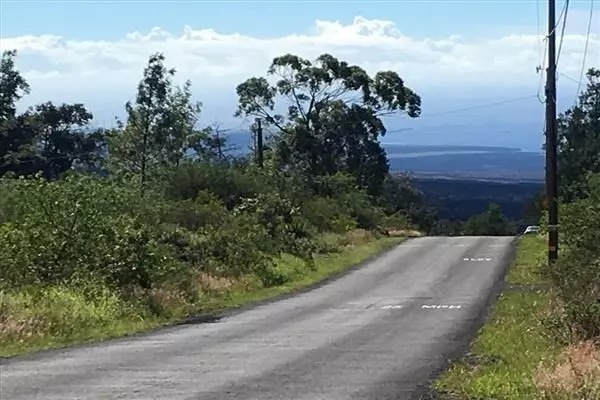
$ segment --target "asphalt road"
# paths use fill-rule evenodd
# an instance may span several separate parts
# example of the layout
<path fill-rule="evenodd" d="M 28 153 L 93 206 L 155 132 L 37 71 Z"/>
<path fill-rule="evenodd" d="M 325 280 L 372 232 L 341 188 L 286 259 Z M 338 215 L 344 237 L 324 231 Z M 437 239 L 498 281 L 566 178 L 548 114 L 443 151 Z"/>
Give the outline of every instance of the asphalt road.
<path fill-rule="evenodd" d="M 179 326 L 136 337 L 96 345 L 49 352 L 2 361 L 0 375 L 0 396 L 1 400 L 134 399 L 203 400 L 240 399 L 351 400 L 418 399 L 420 387 L 435 373 L 445 366 L 448 358 L 465 349 L 499 283 L 510 258 L 512 237 L 425 237 L 410 240 L 339 279 L 304 293 L 228 316 L 216 322 Z"/>

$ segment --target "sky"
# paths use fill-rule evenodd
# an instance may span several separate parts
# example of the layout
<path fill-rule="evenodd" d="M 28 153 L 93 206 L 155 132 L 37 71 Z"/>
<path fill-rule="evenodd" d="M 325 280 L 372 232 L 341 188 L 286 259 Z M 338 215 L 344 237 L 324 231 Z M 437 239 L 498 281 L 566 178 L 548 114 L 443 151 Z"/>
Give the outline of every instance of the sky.
<path fill-rule="evenodd" d="M 167 65 L 177 69 L 177 82 L 192 81 L 195 98 L 204 103 L 203 122 L 219 121 L 231 128 L 243 127 L 247 122 L 232 118 L 236 103 L 235 86 L 251 76 L 264 76 L 272 58 L 289 52 L 311 59 L 325 52 L 363 67 L 371 73 L 381 70 L 396 70 L 408 85 L 423 97 L 423 118 L 412 122 L 399 117 L 388 122 L 389 131 L 401 131 L 408 127 L 419 135 L 398 133 L 392 141 L 417 143 L 415 136 L 429 135 L 424 141 L 451 144 L 492 144 L 539 148 L 543 106 L 538 99 L 541 77 L 535 67 L 543 63 L 544 52 L 543 33 L 546 29 L 546 0 L 412 1 L 226 1 L 126 1 L 54 1 L 0 0 L 0 46 L 2 50 L 18 49 L 17 66 L 31 84 L 32 92 L 20 104 L 25 107 L 48 100 L 59 102 L 83 102 L 95 114 L 97 124 L 110 125 L 115 115 L 123 116 L 123 104 L 135 95 L 135 89 L 149 55 L 159 51 L 165 53 Z M 583 59 L 591 0 L 571 0 L 559 60 L 559 109 L 573 104 L 582 67 L 600 66 L 600 5 L 596 3 L 585 65 Z M 472 140 L 472 136 L 483 127 L 488 127 L 487 132 Z M 557 0 L 558 16 L 564 1 Z"/>

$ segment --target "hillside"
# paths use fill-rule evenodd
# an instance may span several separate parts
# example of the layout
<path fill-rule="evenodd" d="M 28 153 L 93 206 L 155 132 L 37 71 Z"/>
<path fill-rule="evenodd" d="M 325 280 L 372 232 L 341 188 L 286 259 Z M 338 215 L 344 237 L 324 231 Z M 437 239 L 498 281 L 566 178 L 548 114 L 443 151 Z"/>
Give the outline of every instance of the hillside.
<path fill-rule="evenodd" d="M 481 181 L 470 179 L 437 179 L 418 177 L 414 181 L 415 185 L 424 193 L 427 204 L 436 209 L 438 217 L 442 219 L 459 220 L 464 221 L 476 214 L 484 213 L 491 203 L 497 204 L 507 218 L 517 221 L 527 218 L 527 206 L 529 201 L 543 189 L 543 184 L 538 182 L 505 182 Z"/>

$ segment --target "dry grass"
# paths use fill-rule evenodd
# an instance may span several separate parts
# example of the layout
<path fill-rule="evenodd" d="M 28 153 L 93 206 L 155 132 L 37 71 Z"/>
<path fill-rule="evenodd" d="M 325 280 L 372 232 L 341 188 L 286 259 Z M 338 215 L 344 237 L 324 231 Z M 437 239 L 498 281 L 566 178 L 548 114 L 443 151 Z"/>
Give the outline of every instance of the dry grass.
<path fill-rule="evenodd" d="M 375 239 L 375 235 L 371 232 L 363 229 L 356 229 L 356 230 L 348 232 L 344 235 L 342 235 L 340 244 L 345 247 L 352 246 L 357 246 L 364 245 L 371 242 Z"/>
<path fill-rule="evenodd" d="M 201 274 L 198 278 L 199 283 L 201 288 L 207 291 L 226 291 L 231 289 L 235 286 L 236 282 L 231 278 L 219 277 L 208 274 Z"/>
<path fill-rule="evenodd" d="M 408 229 L 404 229 L 402 230 L 390 230 L 389 229 L 388 234 L 393 237 L 421 237 L 425 235 L 421 232 L 416 230 Z"/>
<path fill-rule="evenodd" d="M 43 325 L 39 319 L 34 317 L 26 318 L 15 318 L 9 315 L 10 316 L 4 316 L 0 321 L 0 336 L 15 336 L 20 337 L 31 336 L 33 332 L 37 330 L 40 325 Z"/>
<path fill-rule="evenodd" d="M 575 399 L 600 399 L 600 348 L 598 342 L 592 341 L 585 341 L 567 347 L 554 363 L 550 366 L 545 366 L 541 365 L 537 371 L 535 379 L 536 385 L 546 398 Z"/>

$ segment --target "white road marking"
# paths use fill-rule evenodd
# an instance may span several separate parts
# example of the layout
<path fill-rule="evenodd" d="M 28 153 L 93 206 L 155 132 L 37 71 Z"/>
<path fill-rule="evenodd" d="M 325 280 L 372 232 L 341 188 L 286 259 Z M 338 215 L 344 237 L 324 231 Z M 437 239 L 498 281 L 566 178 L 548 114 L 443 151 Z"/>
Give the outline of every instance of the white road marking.
<path fill-rule="evenodd" d="M 492 258 L 488 257 L 470 258 L 466 257 L 462 259 L 464 260 L 462 261 L 469 261 L 476 262 L 474 261 L 481 262 L 485 261 L 487 262 L 492 261 Z"/>
<path fill-rule="evenodd" d="M 386 305 L 381 307 L 383 308 L 381 309 L 401 309 L 405 306 L 401 305 Z"/>
<path fill-rule="evenodd" d="M 460 305 L 449 305 L 441 304 L 439 305 L 422 305 L 421 309 L 460 309 L 463 307 Z"/>

